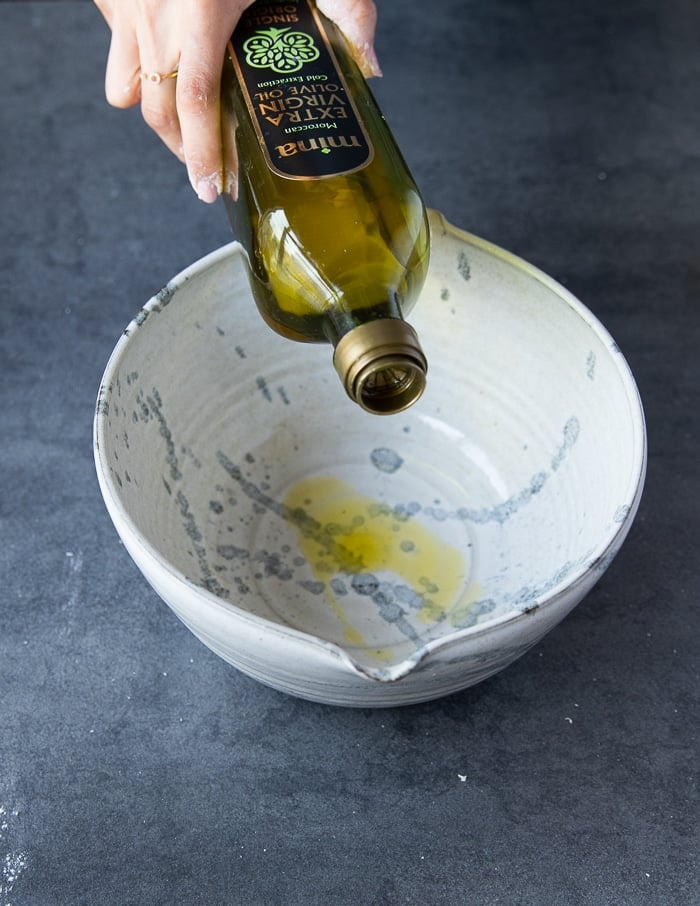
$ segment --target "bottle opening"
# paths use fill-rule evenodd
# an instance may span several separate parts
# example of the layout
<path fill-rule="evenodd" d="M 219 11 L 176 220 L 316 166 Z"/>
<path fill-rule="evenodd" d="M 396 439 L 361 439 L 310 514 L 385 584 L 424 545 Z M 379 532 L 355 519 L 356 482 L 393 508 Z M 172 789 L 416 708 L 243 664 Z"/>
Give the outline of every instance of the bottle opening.
<path fill-rule="evenodd" d="M 386 364 L 381 361 L 368 367 L 366 376 L 358 377 L 356 389 L 356 400 L 365 410 L 377 414 L 390 414 L 404 410 L 417 401 L 425 387 L 425 372 L 415 364 L 398 358 Z"/>
<path fill-rule="evenodd" d="M 415 332 L 407 323 L 398 319 L 389 318 L 365 323 L 353 329 L 343 336 L 337 345 L 334 357 L 334 364 L 349 396 L 364 409 L 373 414 L 393 414 L 403 411 L 417 401 L 423 393 L 426 383 L 427 362 Z"/>

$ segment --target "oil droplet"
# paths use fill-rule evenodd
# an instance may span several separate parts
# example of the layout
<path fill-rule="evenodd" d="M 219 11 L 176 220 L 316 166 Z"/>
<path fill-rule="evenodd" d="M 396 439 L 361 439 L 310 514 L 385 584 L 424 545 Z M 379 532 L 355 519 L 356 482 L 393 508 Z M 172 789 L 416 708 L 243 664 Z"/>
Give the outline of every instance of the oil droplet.
<path fill-rule="evenodd" d="M 330 603 L 346 628 L 346 639 L 361 643 L 352 625 L 352 603 L 346 598 L 347 585 L 355 588 L 358 580 L 345 583 L 341 576 L 360 577 L 382 575 L 384 614 L 391 612 L 386 606 L 387 580 L 392 590 L 393 613 L 400 609 L 400 620 L 407 618 L 422 624 L 433 623 L 444 619 L 459 599 L 465 582 L 465 560 L 461 551 L 447 543 L 407 511 L 405 506 L 394 507 L 360 494 L 349 484 L 333 477 L 321 476 L 299 481 L 289 490 L 284 501 L 286 510 L 299 535 L 300 551 L 311 567 L 317 579 L 325 582 Z M 339 600 L 345 597 L 346 609 L 342 608 Z"/>

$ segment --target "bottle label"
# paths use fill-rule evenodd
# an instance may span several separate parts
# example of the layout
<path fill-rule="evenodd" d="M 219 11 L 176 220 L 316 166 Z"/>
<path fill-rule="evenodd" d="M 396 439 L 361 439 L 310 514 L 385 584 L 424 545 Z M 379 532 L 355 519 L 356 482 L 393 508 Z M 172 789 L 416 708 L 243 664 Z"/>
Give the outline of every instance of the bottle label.
<path fill-rule="evenodd" d="M 268 165 L 273 172 L 287 178 L 304 180 L 347 174 L 363 168 L 373 159 L 373 148 L 319 17 L 309 0 L 294 0 L 284 3 L 271 3 L 258 0 L 244 11 L 231 40 L 232 61 Z"/>

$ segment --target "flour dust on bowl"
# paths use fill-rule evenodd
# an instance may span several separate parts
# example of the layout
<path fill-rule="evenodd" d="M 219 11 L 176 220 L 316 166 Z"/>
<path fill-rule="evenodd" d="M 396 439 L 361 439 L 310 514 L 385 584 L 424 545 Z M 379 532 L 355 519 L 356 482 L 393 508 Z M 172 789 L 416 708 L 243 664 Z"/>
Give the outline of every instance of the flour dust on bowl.
<path fill-rule="evenodd" d="M 348 401 L 331 366 L 329 347 L 296 344 L 271 333 L 261 322 L 251 298 L 242 250 L 234 242 L 182 272 L 143 308 L 119 341 L 106 368 L 95 419 L 95 457 L 100 486 L 111 517 L 132 558 L 159 595 L 206 645 L 246 674 L 283 691 L 318 701 L 355 706 L 390 706 L 435 698 L 478 682 L 514 661 L 563 618 L 594 585 L 621 546 L 638 507 L 645 473 L 646 445 L 643 413 L 635 384 L 622 354 L 601 323 L 561 286 L 522 260 L 453 227 L 431 211 L 432 250 L 429 277 L 412 319 L 429 361 L 428 385 L 420 402 L 398 416 L 374 417 Z"/>

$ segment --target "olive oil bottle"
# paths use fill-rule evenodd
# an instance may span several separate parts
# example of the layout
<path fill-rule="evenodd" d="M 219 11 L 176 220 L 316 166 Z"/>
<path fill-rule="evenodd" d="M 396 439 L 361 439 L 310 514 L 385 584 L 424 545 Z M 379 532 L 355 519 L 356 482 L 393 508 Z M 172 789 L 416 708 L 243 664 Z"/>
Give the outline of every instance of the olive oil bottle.
<path fill-rule="evenodd" d="M 334 347 L 334 365 L 349 396 L 367 411 L 385 415 L 405 409 L 418 399 L 424 389 L 427 363 L 414 329 L 403 319 L 415 303 L 428 269 L 430 238 L 425 206 L 395 141 L 339 29 L 316 9 L 312 0 L 294 0 L 280 4 L 258 1 L 245 10 L 229 45 L 229 58 L 224 70 L 222 97 L 234 118 L 239 172 L 239 199 L 225 201 L 235 235 L 248 253 L 252 290 L 261 315 L 274 330 L 291 340 L 331 343 Z"/>

